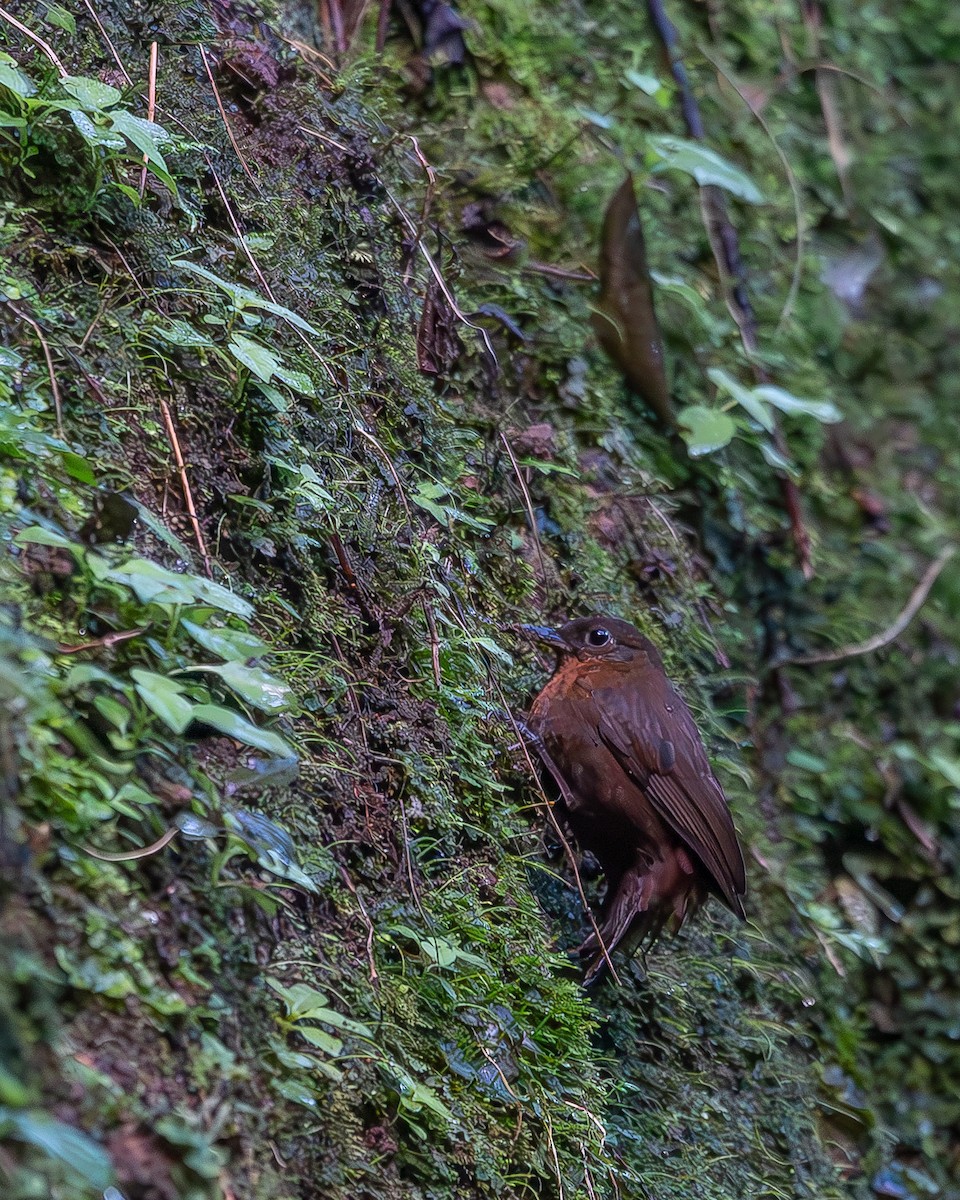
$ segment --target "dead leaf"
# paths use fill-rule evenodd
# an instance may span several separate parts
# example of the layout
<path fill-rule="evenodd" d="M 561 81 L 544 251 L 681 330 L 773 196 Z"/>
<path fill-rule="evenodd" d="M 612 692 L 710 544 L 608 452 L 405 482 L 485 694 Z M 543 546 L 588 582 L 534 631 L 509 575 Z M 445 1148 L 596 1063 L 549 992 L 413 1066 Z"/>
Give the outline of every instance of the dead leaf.
<path fill-rule="evenodd" d="M 628 385 L 655 413 L 669 430 L 677 427 L 665 371 L 662 339 L 655 312 L 653 290 L 646 258 L 645 245 L 632 177 L 628 175 L 609 203 L 604 219 L 599 267 L 601 287 L 599 301 L 590 321 L 601 346 L 622 372 Z"/>

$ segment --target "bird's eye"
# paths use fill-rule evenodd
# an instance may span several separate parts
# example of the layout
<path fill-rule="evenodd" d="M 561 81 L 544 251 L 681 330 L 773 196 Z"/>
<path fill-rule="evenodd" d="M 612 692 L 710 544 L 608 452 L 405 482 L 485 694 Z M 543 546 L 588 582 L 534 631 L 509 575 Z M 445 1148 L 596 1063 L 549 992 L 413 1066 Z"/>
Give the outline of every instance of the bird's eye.
<path fill-rule="evenodd" d="M 588 633 L 587 638 L 588 643 L 594 647 L 600 647 L 605 645 L 612 639 L 609 631 L 602 627 L 593 629 Z"/>

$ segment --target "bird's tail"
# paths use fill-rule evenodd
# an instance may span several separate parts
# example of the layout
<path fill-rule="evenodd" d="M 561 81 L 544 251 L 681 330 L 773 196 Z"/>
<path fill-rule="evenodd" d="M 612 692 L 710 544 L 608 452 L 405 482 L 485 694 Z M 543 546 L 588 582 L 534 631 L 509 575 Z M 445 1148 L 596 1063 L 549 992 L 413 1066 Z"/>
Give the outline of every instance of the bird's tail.
<path fill-rule="evenodd" d="M 642 949 L 649 949 L 659 937 L 668 921 L 673 920 L 673 932 L 678 931 L 685 919 L 702 901 L 702 890 L 690 876 L 682 879 L 682 886 L 664 887 L 666 881 L 662 876 L 670 870 L 667 864 L 657 862 L 639 871 L 627 871 L 605 900 L 598 927 L 578 949 L 581 959 L 587 963 L 583 980 L 584 986 L 590 986 L 600 981 L 609 971 L 609 959 L 615 949 L 624 950 L 630 957 Z"/>

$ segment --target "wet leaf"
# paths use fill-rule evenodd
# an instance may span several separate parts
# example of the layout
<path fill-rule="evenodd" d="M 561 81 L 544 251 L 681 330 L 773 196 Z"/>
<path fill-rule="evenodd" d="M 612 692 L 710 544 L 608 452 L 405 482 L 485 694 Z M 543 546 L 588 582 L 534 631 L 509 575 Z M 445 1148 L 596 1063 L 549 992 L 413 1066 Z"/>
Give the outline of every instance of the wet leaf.
<path fill-rule="evenodd" d="M 609 202 L 604 219 L 599 265 L 600 295 L 591 323 L 601 346 L 622 372 L 629 387 L 652 409 L 667 428 L 676 428 L 676 421 L 665 371 L 662 338 L 655 312 L 653 289 L 646 258 L 645 245 L 632 176 L 628 175 Z"/>
<path fill-rule="evenodd" d="M 274 874 L 291 881 L 313 893 L 317 892 L 317 886 L 299 865 L 294 844 L 288 832 L 261 814 L 238 808 L 227 810 L 224 817 L 225 826 L 244 840 L 260 865 Z"/>
<path fill-rule="evenodd" d="M 220 665 L 206 665 L 194 667 L 189 670 L 205 671 L 219 676 L 241 699 L 265 712 L 279 712 L 291 708 L 293 695 L 289 687 L 276 677 L 261 669 L 233 661 Z"/>
<path fill-rule="evenodd" d="M 90 111 L 99 111 L 116 104 L 122 99 L 122 94 L 115 88 L 96 79 L 87 77 L 65 76 L 60 81 L 60 86 L 84 108 Z"/>
<path fill-rule="evenodd" d="M 782 388 L 771 385 L 762 385 L 754 388 L 754 394 L 762 400 L 774 406 L 784 413 L 809 415 L 824 423 L 836 423 L 843 420 L 843 415 L 835 405 L 826 401 L 816 401 L 799 398 Z"/>
<path fill-rule="evenodd" d="M 265 383 L 269 382 L 281 365 L 280 359 L 263 345 L 240 334 L 234 334 L 228 343 L 228 347 L 237 360 Z"/>
<path fill-rule="evenodd" d="M 110 1158 L 104 1149 L 83 1132 L 63 1122 L 53 1119 L 41 1112 L 0 1110 L 0 1131 L 12 1138 L 26 1143 L 63 1162 L 90 1187 L 101 1191 L 108 1187 L 113 1174 Z"/>
<path fill-rule="evenodd" d="M 292 748 L 283 738 L 269 730 L 259 728 L 236 713 L 219 705 L 209 704 L 195 705 L 193 712 L 194 719 L 207 724 L 236 740 L 281 758 L 291 758 L 295 756 Z"/>
<path fill-rule="evenodd" d="M 680 415 L 681 434 L 687 444 L 691 456 L 698 457 L 714 452 L 726 446 L 734 435 L 736 428 L 734 421 L 727 413 L 701 406 L 687 406 Z"/>
<path fill-rule="evenodd" d="M 305 372 L 289 368 L 281 363 L 276 367 L 274 372 L 277 378 L 299 394 L 309 397 L 315 397 L 317 393 L 313 383 L 309 376 Z"/>
<path fill-rule="evenodd" d="M 204 603 L 245 618 L 253 616 L 253 608 L 249 603 L 213 581 L 189 574 L 177 574 L 147 559 L 132 559 L 106 573 L 105 577 L 130 587 L 142 602 L 174 605 Z"/>
<path fill-rule="evenodd" d="M 36 88 L 32 81 L 18 69 L 15 60 L 10 56 L 4 53 L 0 57 L 0 85 L 7 88 L 22 98 L 30 97 L 36 93 Z"/>
<path fill-rule="evenodd" d="M 165 321 L 151 322 L 146 332 L 151 336 L 167 344 L 185 348 L 211 348 L 215 344 L 211 338 L 195 329 L 191 324 L 178 318 L 172 318 Z"/>
<path fill-rule="evenodd" d="M 201 625 L 184 618 L 181 623 L 194 641 L 210 652 L 227 661 L 243 662 L 253 658 L 258 658 L 269 652 L 270 646 L 256 635 L 245 630 Z"/>
<path fill-rule="evenodd" d="M 183 733 L 191 721 L 194 713 L 194 705 L 182 696 L 183 686 L 170 678 L 139 668 L 133 668 L 130 673 L 135 682 L 136 691 L 147 706 L 176 733 Z"/>
<path fill-rule="evenodd" d="M 115 150 L 125 150 L 126 143 L 123 137 L 107 128 L 96 124 L 83 110 L 71 110 L 67 113 L 74 125 L 84 139 L 92 145 L 99 146 Z"/>
<path fill-rule="evenodd" d="M 170 140 L 170 136 L 163 127 L 133 114 L 121 108 L 109 114 L 112 128 L 132 143 L 137 149 L 141 151 L 148 161 L 158 166 L 163 172 L 167 172 L 167 167 L 160 148 L 163 143 Z"/>
<path fill-rule="evenodd" d="M 648 146 L 660 160 L 654 169 L 658 171 L 679 170 L 693 177 L 701 186 L 713 185 L 724 189 L 753 205 L 765 202 L 762 193 L 744 172 L 701 143 L 665 135 L 648 138 Z"/>

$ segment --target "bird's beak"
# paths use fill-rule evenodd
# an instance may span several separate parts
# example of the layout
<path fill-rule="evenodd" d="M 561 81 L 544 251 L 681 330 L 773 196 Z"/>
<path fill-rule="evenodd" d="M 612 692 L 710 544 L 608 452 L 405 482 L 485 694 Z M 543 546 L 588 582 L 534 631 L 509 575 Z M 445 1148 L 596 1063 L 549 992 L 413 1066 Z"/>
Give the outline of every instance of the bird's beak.
<path fill-rule="evenodd" d="M 517 627 L 523 632 L 546 644 L 553 646 L 556 650 L 569 651 L 569 646 L 557 631 L 549 627 L 536 625 L 522 624 Z"/>

